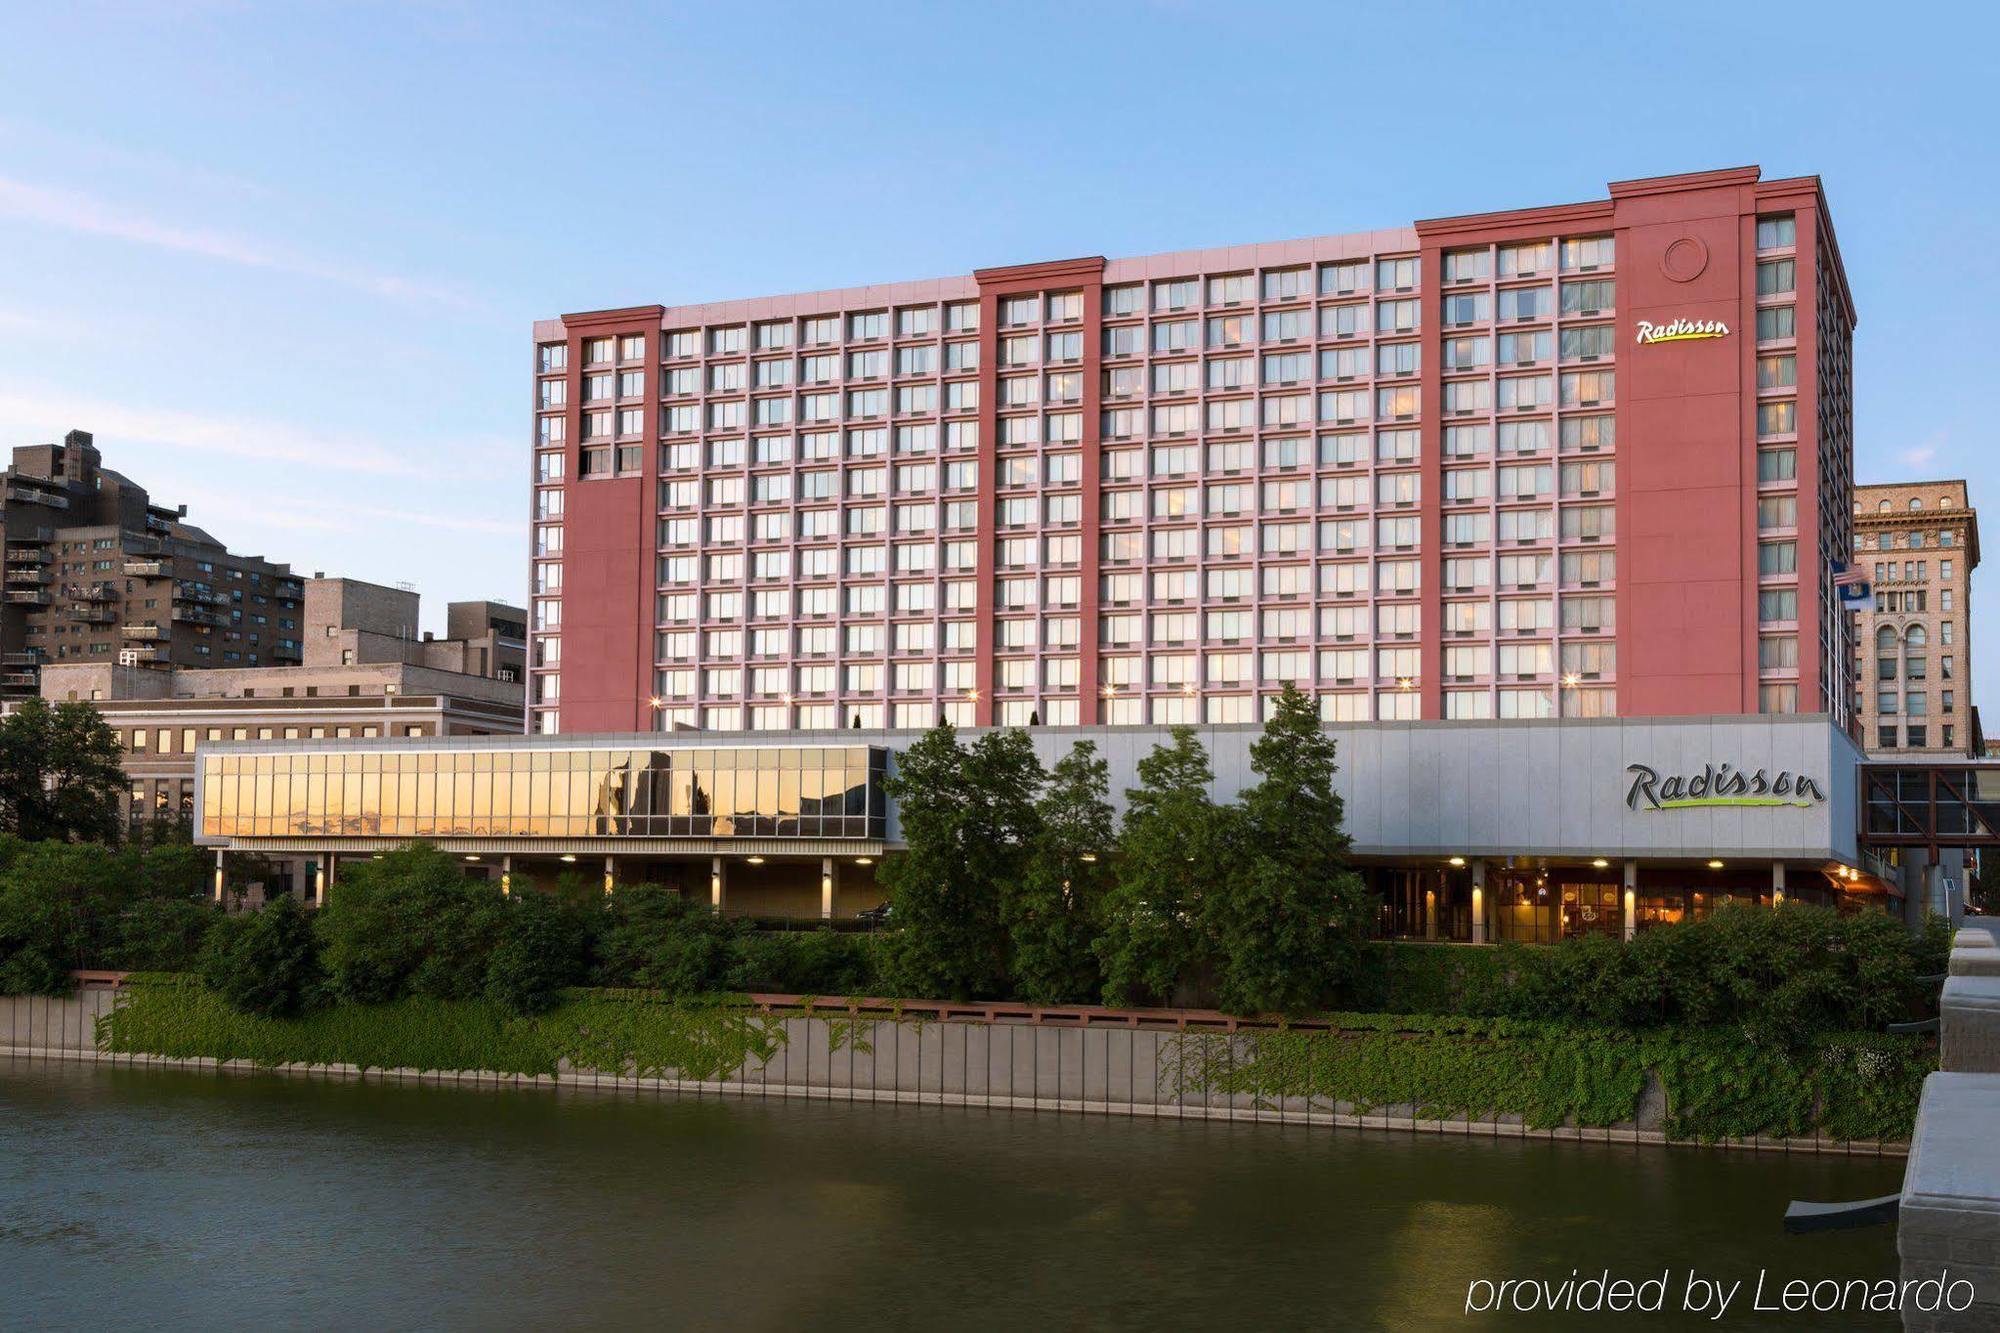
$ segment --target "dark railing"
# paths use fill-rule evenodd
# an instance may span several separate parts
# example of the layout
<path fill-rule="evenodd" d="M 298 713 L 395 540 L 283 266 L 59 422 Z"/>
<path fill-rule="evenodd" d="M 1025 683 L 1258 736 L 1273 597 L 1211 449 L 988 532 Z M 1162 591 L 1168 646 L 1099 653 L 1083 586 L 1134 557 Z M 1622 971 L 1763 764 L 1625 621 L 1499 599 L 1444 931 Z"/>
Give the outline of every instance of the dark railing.
<path fill-rule="evenodd" d="M 2000 764 L 1914 762 L 1864 765 L 1860 768 L 1860 840 L 1865 846 L 2000 847 Z"/>

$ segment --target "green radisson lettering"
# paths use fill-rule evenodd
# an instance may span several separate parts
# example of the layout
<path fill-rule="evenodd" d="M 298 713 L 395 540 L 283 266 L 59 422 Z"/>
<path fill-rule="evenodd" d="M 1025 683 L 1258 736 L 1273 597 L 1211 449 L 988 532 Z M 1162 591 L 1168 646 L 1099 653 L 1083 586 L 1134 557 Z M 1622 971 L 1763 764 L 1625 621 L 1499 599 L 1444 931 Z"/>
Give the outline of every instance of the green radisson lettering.
<path fill-rule="evenodd" d="M 1730 764 L 1706 764 L 1698 774 L 1663 776 L 1646 764 L 1627 765 L 1632 781 L 1625 800 L 1629 809 L 1651 811 L 1711 807 L 1809 807 L 1827 800 L 1816 780 L 1781 769 L 1773 776 L 1761 768 L 1748 773 L 1734 769 Z"/>

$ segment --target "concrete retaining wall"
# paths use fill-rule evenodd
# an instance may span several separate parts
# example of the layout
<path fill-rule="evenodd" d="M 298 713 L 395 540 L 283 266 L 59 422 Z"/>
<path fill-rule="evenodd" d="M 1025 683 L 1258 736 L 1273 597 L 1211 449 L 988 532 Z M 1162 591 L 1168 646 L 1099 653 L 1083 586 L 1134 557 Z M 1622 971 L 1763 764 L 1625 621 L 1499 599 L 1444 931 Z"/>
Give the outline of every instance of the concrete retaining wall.
<path fill-rule="evenodd" d="M 36 1051 L 89 1053 L 95 1050 L 95 1019 L 110 1009 L 116 993 L 109 990 L 85 990 L 65 999 L 40 996 L 0 996 L 0 1046 Z"/>
<path fill-rule="evenodd" d="M 1664 1099 L 1656 1086 L 1648 1089 L 1636 1121 L 1596 1128 L 1529 1129 L 1515 1114 L 1485 1120 L 1425 1117 L 1410 1105 L 1368 1107 L 1301 1097 L 1261 1099 L 1198 1089 L 1184 1094 L 1177 1070 L 1187 1043 L 1204 1042 L 1211 1057 L 1224 1063 L 1246 1057 L 1248 1037 L 1124 1027 L 1074 1027 L 1003 1021 L 836 1019 L 798 1015 L 781 1019 L 784 1039 L 769 1059 L 720 1078 L 638 1077 L 562 1067 L 555 1077 L 409 1069 L 365 1070 L 339 1065 L 281 1066 L 277 1072 L 296 1075 L 475 1086 L 547 1087 L 618 1092 L 781 1097 L 987 1107 L 1160 1117 L 1242 1120 L 1426 1132 L 1636 1144 L 1663 1144 Z M 111 1006 L 112 992 L 86 992 L 71 1000 L 0 1000 L 0 1056 L 80 1058 L 122 1065 L 253 1072 L 250 1062 L 104 1053 L 93 1049 L 91 1022 Z M 1901 1155 L 1904 1145 L 1817 1139 L 1758 1138 L 1725 1146 L 1867 1155 Z"/>

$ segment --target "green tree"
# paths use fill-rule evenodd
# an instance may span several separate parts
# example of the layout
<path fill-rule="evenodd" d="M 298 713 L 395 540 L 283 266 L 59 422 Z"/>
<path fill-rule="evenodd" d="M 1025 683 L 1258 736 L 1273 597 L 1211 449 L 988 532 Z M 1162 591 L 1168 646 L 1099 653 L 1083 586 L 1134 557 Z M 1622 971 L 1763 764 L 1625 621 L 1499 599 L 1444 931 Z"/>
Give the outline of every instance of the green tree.
<path fill-rule="evenodd" d="M 531 889 L 516 896 L 502 908 L 500 935 L 487 961 L 485 991 L 488 997 L 522 1014 L 542 1013 L 557 1006 L 564 988 L 581 980 L 586 964 L 589 932 L 580 915 L 555 898 Z"/>
<path fill-rule="evenodd" d="M 1112 807 L 1108 798 L 1108 765 L 1091 741 L 1080 741 L 1054 767 L 1036 813 L 1036 834 L 1021 876 L 1003 888 L 1002 909 L 1011 944 L 1011 968 L 1018 997 L 1047 1005 L 1094 1000 L 1103 982 L 1094 950 L 1115 839 Z"/>
<path fill-rule="evenodd" d="M 121 959 L 129 915 L 157 899 L 175 897 L 148 878 L 143 858 L 133 849 L 64 842 L 28 842 L 0 834 L 0 993 L 66 993 L 71 987 L 71 970 L 126 965 Z"/>
<path fill-rule="evenodd" d="M 338 997 L 354 1002 L 379 1003 L 414 994 L 446 999 L 474 998 L 484 990 L 489 955 L 499 937 L 504 899 L 492 881 L 467 877 L 461 861 L 430 844 L 417 843 L 341 870 L 319 920 L 327 972 Z"/>
<path fill-rule="evenodd" d="M 63 702 L 52 708 L 40 698 L 30 698 L 0 721 L 0 830 L 30 841 L 112 842 L 120 834 L 119 800 L 126 787 L 121 750 L 115 734 L 97 710 L 87 702 Z"/>
<path fill-rule="evenodd" d="M 990 731 L 969 747 L 962 746 L 949 723 L 940 723 L 903 753 L 886 787 L 897 802 L 907 852 L 884 865 L 881 878 L 890 892 L 896 928 L 885 947 L 888 978 L 899 994 L 956 998 L 993 995 L 1003 988 L 1007 965 L 1007 935 L 1000 908 L 1003 886 L 1018 880 L 1036 832 L 1036 797 L 1046 779 L 1026 734 L 1018 730 Z"/>
<path fill-rule="evenodd" d="M 1260 739 L 1251 746 L 1251 766 L 1260 779 L 1243 794 L 1234 841 L 1234 862 L 1202 900 L 1202 916 L 1216 951 L 1218 1001 L 1228 1012 L 1297 1014 L 1324 1005 L 1357 970 L 1368 909 L 1367 890 L 1348 864 L 1349 839 L 1342 829 L 1343 803 L 1333 788 L 1336 743 L 1322 730 L 1314 701 L 1288 682 Z"/>
<path fill-rule="evenodd" d="M 1209 795 L 1213 777 L 1206 752 L 1190 727 L 1175 727 L 1168 743 L 1157 746 L 1136 766 L 1139 786 L 1126 791 L 1127 807 L 1113 879 L 1103 909 L 1103 929 L 1094 948 L 1104 975 L 1104 1002 L 1121 1006 L 1172 1002 L 1178 987 L 1196 976 L 1209 959 L 1196 919 L 1204 889 L 1220 871 L 1226 819 Z"/>
<path fill-rule="evenodd" d="M 325 1002 L 325 981 L 312 919 L 295 898 L 285 896 L 254 912 L 219 919 L 210 930 L 201 953 L 200 970 L 208 987 L 239 1012 L 268 1017 L 293 1017 Z"/>

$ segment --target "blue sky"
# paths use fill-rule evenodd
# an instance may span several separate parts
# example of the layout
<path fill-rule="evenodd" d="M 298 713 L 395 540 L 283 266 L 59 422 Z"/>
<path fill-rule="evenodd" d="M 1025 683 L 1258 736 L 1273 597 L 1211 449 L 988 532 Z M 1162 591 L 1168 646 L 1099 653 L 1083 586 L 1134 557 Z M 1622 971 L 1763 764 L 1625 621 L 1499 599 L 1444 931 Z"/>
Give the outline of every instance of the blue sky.
<path fill-rule="evenodd" d="M 1814 5 L 1531 6 L 1022 3 L 1003 5 L 235 4 L 15 5 L 0 60 L 0 446 L 94 428 L 109 459 L 232 545 L 313 569 L 419 584 L 433 625 L 448 598 L 523 594 L 529 322 L 564 311 L 655 301 L 673 303 L 928 276 L 1078 254 L 1117 255 L 1401 225 L 1413 218 L 1598 197 L 1607 180 L 1739 164 L 1824 177 L 1861 315 L 1856 368 L 1861 480 L 1967 476 L 1978 505 L 1991 489 L 1989 319 L 2000 293 L 1987 57 L 2000 24 L 1984 6 L 1889 22 L 1879 8 Z M 1975 637 L 2000 614 L 1988 596 Z"/>

